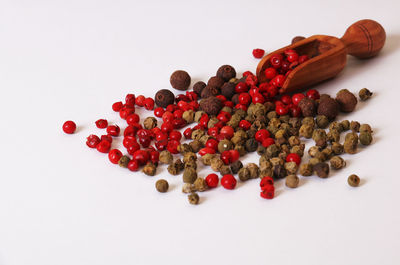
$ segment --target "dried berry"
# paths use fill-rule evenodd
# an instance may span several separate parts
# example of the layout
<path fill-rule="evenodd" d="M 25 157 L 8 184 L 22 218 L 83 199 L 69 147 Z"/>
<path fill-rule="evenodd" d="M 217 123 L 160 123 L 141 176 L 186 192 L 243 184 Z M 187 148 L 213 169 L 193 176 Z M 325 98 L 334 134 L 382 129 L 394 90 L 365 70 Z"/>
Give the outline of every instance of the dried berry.
<path fill-rule="evenodd" d="M 238 176 L 241 181 L 246 181 L 250 179 L 251 175 L 251 174 L 248 168 L 241 168 L 238 172 Z"/>
<path fill-rule="evenodd" d="M 224 79 L 221 78 L 217 76 L 214 76 L 210 78 L 207 83 L 207 86 L 215 87 L 219 89 L 222 87 L 225 82 Z"/>
<path fill-rule="evenodd" d="M 155 95 L 155 103 L 159 106 L 165 108 L 169 105 L 174 104 L 175 100 L 175 96 L 174 95 L 170 90 L 166 89 L 160 89 Z"/>
<path fill-rule="evenodd" d="M 307 124 L 304 124 L 300 127 L 299 132 L 299 136 L 301 136 L 309 139 L 310 138 L 312 137 L 313 129 L 313 127 Z"/>
<path fill-rule="evenodd" d="M 350 122 L 348 120 L 344 120 L 340 122 L 341 128 L 342 126 L 342 131 L 346 131 L 350 129 Z"/>
<path fill-rule="evenodd" d="M 334 129 L 332 131 L 331 129 L 327 135 L 327 139 L 331 142 L 339 142 L 340 138 L 340 132 Z"/>
<path fill-rule="evenodd" d="M 338 114 L 339 112 L 339 105 L 335 99 L 329 98 L 323 98 L 325 99 L 320 99 L 320 102 L 317 111 L 318 115 L 324 115 L 330 120 L 334 120 Z"/>
<path fill-rule="evenodd" d="M 316 102 L 312 99 L 305 97 L 300 101 L 298 105 L 300 108 L 304 117 L 311 117 L 315 116 L 316 112 Z"/>
<path fill-rule="evenodd" d="M 196 191 L 202 192 L 208 189 L 207 183 L 206 182 L 204 178 L 198 177 L 194 182 L 194 184 L 193 182 Z"/>
<path fill-rule="evenodd" d="M 221 88 L 221 95 L 225 96 L 227 99 L 231 99 L 235 93 L 235 84 L 230 82 L 225 82 Z"/>
<path fill-rule="evenodd" d="M 324 129 L 329 126 L 329 120 L 326 116 L 322 115 L 317 115 L 316 118 L 316 123 L 319 128 Z"/>
<path fill-rule="evenodd" d="M 129 163 L 131 160 L 128 156 L 124 155 L 119 159 L 118 163 L 120 167 L 127 168 Z"/>
<path fill-rule="evenodd" d="M 218 157 L 214 157 L 211 161 L 211 167 L 213 171 L 218 172 L 219 172 L 221 167 L 225 165 L 223 161 Z"/>
<path fill-rule="evenodd" d="M 359 91 L 359 96 L 362 101 L 368 100 L 372 95 L 373 93 L 366 88 L 364 88 Z"/>
<path fill-rule="evenodd" d="M 198 204 L 200 199 L 198 194 L 193 192 L 194 193 L 189 194 L 188 196 L 188 200 L 190 204 L 196 205 Z"/>
<path fill-rule="evenodd" d="M 293 38 L 291 42 L 293 44 L 297 42 L 305 39 L 305 37 L 301 36 L 297 36 Z"/>
<path fill-rule="evenodd" d="M 193 152 L 196 153 L 203 147 L 202 143 L 198 140 L 195 140 L 189 143 L 189 144 L 191 147 Z"/>
<path fill-rule="evenodd" d="M 169 185 L 167 181 L 163 179 L 158 180 L 155 184 L 155 186 L 157 190 L 158 191 L 162 193 L 168 192 L 167 191 L 169 187 Z"/>
<path fill-rule="evenodd" d="M 333 156 L 330 160 L 330 164 L 331 168 L 336 169 L 340 169 L 346 166 L 346 163 L 344 159 L 339 156 Z"/>
<path fill-rule="evenodd" d="M 245 166 L 245 168 L 247 168 L 249 170 L 250 174 L 250 178 L 253 179 L 258 178 L 260 173 L 260 170 L 257 164 L 253 163 L 250 163 Z"/>
<path fill-rule="evenodd" d="M 218 143 L 218 150 L 221 154 L 222 153 L 225 151 L 231 150 L 233 147 L 233 145 L 231 141 L 226 139 L 222 140 Z"/>
<path fill-rule="evenodd" d="M 187 123 L 188 124 L 192 123 L 194 120 L 194 116 L 195 114 L 193 110 L 187 110 L 186 112 L 185 110 L 182 116 L 182 117 Z"/>
<path fill-rule="evenodd" d="M 335 155 L 339 155 L 343 153 L 344 152 L 344 148 L 343 145 L 338 142 L 333 142 L 331 148 L 333 152 Z"/>
<path fill-rule="evenodd" d="M 340 109 L 343 112 L 352 112 L 355 108 L 357 104 L 357 98 L 354 96 L 355 95 L 346 89 L 341 89 L 336 95 L 336 101 L 339 103 Z"/>
<path fill-rule="evenodd" d="M 348 184 L 353 187 L 357 187 L 359 184 L 360 183 L 360 179 L 357 175 L 353 174 L 349 176 L 348 179 Z"/>
<path fill-rule="evenodd" d="M 245 145 L 246 151 L 248 152 L 252 152 L 256 151 L 258 146 L 258 142 L 253 138 L 246 140 Z"/>
<path fill-rule="evenodd" d="M 204 99 L 212 96 L 216 96 L 220 94 L 220 88 L 213 86 L 208 85 L 202 90 L 201 97 L 202 98 Z"/>
<path fill-rule="evenodd" d="M 287 173 L 283 165 L 277 165 L 273 167 L 273 177 L 277 179 L 284 178 L 287 174 Z"/>
<path fill-rule="evenodd" d="M 167 169 L 170 174 L 172 175 L 176 175 L 180 174 L 180 172 L 184 169 L 184 165 L 180 159 L 178 159 L 173 162 L 173 163 L 169 165 Z"/>
<path fill-rule="evenodd" d="M 201 95 L 202 90 L 206 87 L 206 83 L 203 82 L 203 81 L 199 81 L 195 83 L 193 87 L 193 91 L 199 96 Z"/>
<path fill-rule="evenodd" d="M 186 90 L 189 88 L 191 80 L 191 78 L 187 72 L 182 70 L 177 70 L 171 75 L 170 79 L 170 83 L 172 87 L 178 90 Z"/>
<path fill-rule="evenodd" d="M 148 162 L 143 168 L 142 172 L 149 176 L 154 176 L 156 172 L 156 165 L 151 162 Z"/>
<path fill-rule="evenodd" d="M 168 164 L 168 165 L 172 163 L 173 159 L 173 157 L 171 153 L 167 150 L 163 150 L 165 151 L 160 152 L 159 159 L 160 162 L 164 164 Z"/>
<path fill-rule="evenodd" d="M 230 165 L 231 172 L 234 174 L 237 174 L 242 167 L 243 169 L 243 165 L 241 161 L 238 160 L 234 162 Z"/>
<path fill-rule="evenodd" d="M 217 115 L 221 109 L 222 108 L 222 104 L 220 100 L 217 98 L 213 96 L 212 96 L 205 99 L 202 99 L 200 102 L 200 109 L 204 111 L 209 115 Z"/>
<path fill-rule="evenodd" d="M 359 132 L 360 127 L 360 123 L 356 121 L 351 121 L 350 126 L 350 130 L 352 130 L 354 132 Z"/>
<path fill-rule="evenodd" d="M 304 163 L 300 165 L 300 167 L 299 171 L 302 176 L 311 176 L 313 172 L 313 165 L 309 163 Z"/>
<path fill-rule="evenodd" d="M 224 165 L 220 167 L 219 170 L 220 174 L 223 175 L 231 174 L 232 173 L 230 167 L 231 166 L 225 165 Z"/>
<path fill-rule="evenodd" d="M 361 126 L 360 124 L 359 131 L 360 133 L 365 132 L 371 133 L 373 132 L 371 126 L 368 124 L 362 124 Z"/>
<path fill-rule="evenodd" d="M 183 176 L 182 178 L 184 183 L 194 183 L 194 182 L 197 178 L 197 173 L 195 169 L 191 168 L 185 168 L 184 173 L 183 171 Z"/>
<path fill-rule="evenodd" d="M 195 184 L 185 183 L 184 183 L 182 187 L 182 192 L 185 193 L 191 193 L 196 191 L 196 189 L 194 185 Z"/>
<path fill-rule="evenodd" d="M 153 117 L 147 117 L 144 121 L 143 123 L 144 127 L 144 128 L 149 130 L 154 128 L 157 127 L 157 120 Z"/>
<path fill-rule="evenodd" d="M 296 173 L 298 169 L 298 165 L 294 162 L 286 162 L 284 165 L 285 168 L 288 174 L 294 174 Z"/>
<path fill-rule="evenodd" d="M 344 151 L 349 154 L 355 154 L 357 151 L 358 139 L 358 135 L 355 133 L 354 132 L 346 134 L 345 138 L 344 147 Z"/>
<path fill-rule="evenodd" d="M 231 79 L 236 77 L 236 72 L 234 68 L 232 66 L 228 65 L 222 65 L 217 71 L 216 76 L 220 77 L 221 78 L 226 81 L 232 80 Z"/>
<path fill-rule="evenodd" d="M 291 174 L 293 175 L 288 175 L 286 178 L 285 182 L 286 186 L 290 188 L 294 188 L 298 187 L 299 181 L 299 177 L 297 175 Z"/>
<path fill-rule="evenodd" d="M 327 144 L 327 135 L 325 131 L 326 130 L 321 129 L 317 129 L 313 131 L 312 138 L 315 142 L 315 145 L 319 147 L 324 148 Z"/>
<path fill-rule="evenodd" d="M 316 173 L 318 177 L 323 178 L 327 178 L 329 174 L 329 166 L 328 164 L 324 162 L 320 162 L 320 163 L 315 164 L 313 168 Z"/>
<path fill-rule="evenodd" d="M 372 140 L 373 140 L 372 135 L 371 133 L 367 131 L 362 131 L 364 132 L 360 132 L 359 136 L 359 140 L 362 145 L 366 146 L 371 144 Z"/>

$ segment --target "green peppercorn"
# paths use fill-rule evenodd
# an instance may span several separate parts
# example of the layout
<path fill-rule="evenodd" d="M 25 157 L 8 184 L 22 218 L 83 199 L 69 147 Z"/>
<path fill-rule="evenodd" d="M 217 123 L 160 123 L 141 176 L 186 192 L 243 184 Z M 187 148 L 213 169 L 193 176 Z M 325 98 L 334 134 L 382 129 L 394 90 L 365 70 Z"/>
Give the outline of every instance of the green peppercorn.
<path fill-rule="evenodd" d="M 312 157 L 314 158 L 310 158 L 308 162 L 310 164 L 313 166 L 314 166 L 319 163 L 324 161 L 325 160 L 321 160 L 318 158 Z"/>
<path fill-rule="evenodd" d="M 317 156 L 318 153 L 321 152 L 321 148 L 317 146 L 313 146 L 309 148 L 308 153 L 311 157 L 313 157 Z"/>
<path fill-rule="evenodd" d="M 350 129 L 354 132 L 359 132 L 360 124 L 359 122 L 355 121 L 351 121 L 350 125 Z"/>
<path fill-rule="evenodd" d="M 324 129 L 328 127 L 329 123 L 329 119 L 324 115 L 317 115 L 316 118 L 316 123 L 319 128 Z"/>
<path fill-rule="evenodd" d="M 188 152 L 193 152 L 193 150 L 191 146 L 188 144 L 185 143 L 178 145 L 178 149 L 177 147 L 178 152 L 181 152 L 179 153 L 184 154 Z"/>
<path fill-rule="evenodd" d="M 196 205 L 198 204 L 200 199 L 198 194 L 193 192 L 194 193 L 189 194 L 188 196 L 188 200 L 190 204 Z"/>
<path fill-rule="evenodd" d="M 290 188 L 294 188 L 298 187 L 299 181 L 299 177 L 296 175 L 292 174 L 287 176 L 285 182 L 286 186 Z"/>
<path fill-rule="evenodd" d="M 371 97 L 373 93 L 366 88 L 364 88 L 360 90 L 359 93 L 359 98 L 363 101 L 367 100 Z"/>
<path fill-rule="evenodd" d="M 273 168 L 276 165 L 284 165 L 285 161 L 284 163 L 284 160 L 278 157 L 274 157 L 270 159 L 269 161 L 271 164 Z"/>
<path fill-rule="evenodd" d="M 159 179 L 161 180 L 156 181 L 155 186 L 157 190 L 158 191 L 162 193 L 168 192 L 167 191 L 169 187 L 169 185 L 167 181 L 163 179 Z"/>
<path fill-rule="evenodd" d="M 184 183 L 191 183 L 193 184 L 197 178 L 197 173 L 195 169 L 191 168 L 185 168 L 182 178 Z"/>
<path fill-rule="evenodd" d="M 249 169 L 245 167 L 243 168 L 241 168 L 238 172 L 238 176 L 241 181 L 246 181 L 250 179 L 251 178 L 251 174 Z"/>
<path fill-rule="evenodd" d="M 260 170 L 257 164 L 253 163 L 250 163 L 246 165 L 246 168 L 249 170 L 250 174 L 250 178 L 253 179 L 258 178 L 259 176 Z"/>
<path fill-rule="evenodd" d="M 367 132 L 371 133 L 373 132 L 371 126 L 368 124 L 364 124 L 360 125 L 359 131 L 360 133 L 363 132 Z"/>
<path fill-rule="evenodd" d="M 188 183 L 184 183 L 182 187 L 182 192 L 185 193 L 191 193 L 196 191 L 196 189 L 194 185 L 195 184 Z"/>
<path fill-rule="evenodd" d="M 288 141 L 289 145 L 293 147 L 293 146 L 300 145 L 301 143 L 300 138 L 297 136 L 293 136 L 289 137 Z"/>
<path fill-rule="evenodd" d="M 230 167 L 231 166 L 225 165 L 224 165 L 220 167 L 219 171 L 221 175 L 225 175 L 230 174 L 232 173 Z"/>
<path fill-rule="evenodd" d="M 127 168 L 128 165 L 131 160 L 128 156 L 124 155 L 125 156 L 122 156 L 118 162 L 119 166 L 125 168 Z"/>
<path fill-rule="evenodd" d="M 197 161 L 197 157 L 195 153 L 191 152 L 186 152 L 185 154 L 184 152 L 183 158 L 183 162 L 186 163 L 191 162 L 195 162 Z"/>
<path fill-rule="evenodd" d="M 283 165 L 275 165 L 273 168 L 273 177 L 277 179 L 280 179 L 286 177 L 287 173 L 286 170 Z"/>
<path fill-rule="evenodd" d="M 189 144 L 191 147 L 193 152 L 196 153 L 203 147 L 203 145 L 199 140 L 195 140 L 189 143 Z"/>
<path fill-rule="evenodd" d="M 173 162 L 173 163 L 169 165 L 167 169 L 170 174 L 172 175 L 176 175 L 180 174 L 180 172 L 184 169 L 184 165 L 182 161 L 179 159 L 178 159 Z"/>
<path fill-rule="evenodd" d="M 218 149 L 219 153 L 223 153 L 224 151 L 231 150 L 233 147 L 233 145 L 231 141 L 227 139 L 223 139 L 225 140 L 221 140 L 218 144 Z"/>
<path fill-rule="evenodd" d="M 168 164 L 168 165 L 172 163 L 173 159 L 173 157 L 171 153 L 167 150 L 163 150 L 165 151 L 161 151 L 159 157 L 159 161 L 164 164 Z"/>
<path fill-rule="evenodd" d="M 329 174 L 329 166 L 328 164 L 324 162 L 320 162 L 313 166 L 315 173 L 316 171 L 317 176 L 321 178 L 327 178 Z"/>
<path fill-rule="evenodd" d="M 251 139 L 246 140 L 245 145 L 246 151 L 248 152 L 252 152 L 256 151 L 258 146 L 258 142 L 253 138 Z"/>
<path fill-rule="evenodd" d="M 298 165 L 294 162 L 286 162 L 284 165 L 285 168 L 288 174 L 294 174 L 296 173 L 298 169 Z"/>
<path fill-rule="evenodd" d="M 214 154 L 206 154 L 200 158 L 201 162 L 205 165 L 206 165 L 210 166 L 211 164 L 212 159 L 213 159 L 218 155 Z"/>
<path fill-rule="evenodd" d="M 348 120 L 344 120 L 340 122 L 341 126 L 344 132 L 345 131 L 346 131 L 350 129 L 350 122 Z"/>
<path fill-rule="evenodd" d="M 373 140 L 372 135 L 370 132 L 361 132 L 359 135 L 359 140 L 362 145 L 366 146 L 371 144 L 372 140 Z"/>
<path fill-rule="evenodd" d="M 320 152 L 324 154 L 325 159 L 330 159 L 334 154 L 333 150 L 331 148 L 327 147 L 328 148 L 325 148 Z"/>
<path fill-rule="evenodd" d="M 259 156 L 262 156 L 264 153 L 265 155 L 266 149 L 263 145 L 260 145 L 258 146 L 256 151 Z"/>
<path fill-rule="evenodd" d="M 313 131 L 312 138 L 316 144 L 316 146 L 323 148 L 327 145 L 327 136 L 325 130 L 321 129 L 316 129 Z"/>
<path fill-rule="evenodd" d="M 344 148 L 343 145 L 337 142 L 333 142 L 331 148 L 333 152 L 335 155 L 339 155 L 343 153 L 344 152 Z"/>
<path fill-rule="evenodd" d="M 206 134 L 205 133 L 203 130 L 197 129 L 199 130 L 194 130 L 192 133 L 191 137 L 193 138 L 191 139 L 198 140 L 203 136 Z"/>
<path fill-rule="evenodd" d="M 270 121 L 273 117 L 274 118 L 278 117 L 277 113 L 275 111 L 271 111 L 267 113 L 267 117 Z"/>
<path fill-rule="evenodd" d="M 349 154 L 355 154 L 357 151 L 358 139 L 358 135 L 355 133 L 354 132 L 346 134 L 345 138 L 344 147 L 344 151 Z"/>
<path fill-rule="evenodd" d="M 339 156 L 333 156 L 330 160 L 330 164 L 331 168 L 336 169 L 340 169 L 346 166 L 346 163 L 344 159 Z"/>
<path fill-rule="evenodd" d="M 357 187 L 359 184 L 360 183 L 360 179 L 357 175 L 353 174 L 349 176 L 348 179 L 348 184 L 353 187 Z"/>
<path fill-rule="evenodd" d="M 151 162 L 148 162 L 143 168 L 142 172 L 149 176 L 154 176 L 156 172 L 156 165 Z"/>
<path fill-rule="evenodd" d="M 278 156 L 279 152 L 280 152 L 280 148 L 275 144 L 273 144 L 269 146 L 268 147 L 266 151 L 266 156 L 270 158 L 272 158 Z"/>
<path fill-rule="evenodd" d="M 205 114 L 206 114 L 205 112 L 200 110 L 200 111 L 195 112 L 194 120 L 195 122 L 199 122 L 200 118 Z"/>
<path fill-rule="evenodd" d="M 224 166 L 224 162 L 218 157 L 214 157 L 211 161 L 211 167 L 213 171 L 218 172 L 219 172 L 221 167 Z"/>
<path fill-rule="evenodd" d="M 206 182 L 204 178 L 200 177 L 198 177 L 194 182 L 194 184 L 193 182 L 196 191 L 202 192 L 208 189 L 207 183 Z"/>
<path fill-rule="evenodd" d="M 313 129 L 313 127 L 307 124 L 304 124 L 300 127 L 299 132 L 299 136 L 301 136 L 309 139 L 310 138 L 312 137 Z"/>
<path fill-rule="evenodd" d="M 237 150 L 239 152 L 240 156 L 244 156 L 246 154 L 246 150 L 244 146 L 240 144 L 236 144 L 238 145 L 235 145 L 234 150 Z"/>
<path fill-rule="evenodd" d="M 301 122 L 302 125 L 310 125 L 308 126 L 312 127 L 312 130 L 315 126 L 315 121 L 313 117 L 304 117 Z"/>
<path fill-rule="evenodd" d="M 156 127 L 157 127 L 157 119 L 153 117 L 148 117 L 144 120 L 143 124 L 145 129 L 150 130 Z"/>
<path fill-rule="evenodd" d="M 335 121 L 333 122 L 329 125 L 329 129 L 330 131 L 335 130 L 339 132 L 340 134 L 343 130 L 343 128 L 341 123 Z"/>
<path fill-rule="evenodd" d="M 193 123 L 195 114 L 193 110 L 187 110 L 186 112 L 185 110 L 182 116 L 182 117 L 188 124 Z"/>
<path fill-rule="evenodd" d="M 313 172 L 313 165 L 309 163 L 304 163 L 300 165 L 300 167 L 299 171 L 302 176 L 311 176 Z"/>
<path fill-rule="evenodd" d="M 340 138 L 340 132 L 335 129 L 331 130 L 330 130 L 327 135 L 327 139 L 331 142 L 339 142 Z"/>

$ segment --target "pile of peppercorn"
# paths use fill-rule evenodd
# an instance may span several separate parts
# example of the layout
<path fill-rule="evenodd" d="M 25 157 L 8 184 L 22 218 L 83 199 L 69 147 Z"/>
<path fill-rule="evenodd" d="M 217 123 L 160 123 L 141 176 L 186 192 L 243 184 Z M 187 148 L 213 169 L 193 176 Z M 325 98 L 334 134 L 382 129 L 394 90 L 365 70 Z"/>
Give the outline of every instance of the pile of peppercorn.
<path fill-rule="evenodd" d="M 131 94 L 126 95 L 125 102 L 116 102 L 111 107 L 126 123 L 123 133 L 123 146 L 127 149 L 125 156 L 120 150 L 111 148 L 114 137 L 121 135 L 119 125 L 109 125 L 106 119 L 99 119 L 95 123 L 98 128 L 106 129 L 107 134 L 101 136 L 93 135 L 88 136 L 86 144 L 102 153 L 107 153 L 110 161 L 132 171 L 142 170 L 146 175 L 154 176 L 159 165 L 166 164 L 169 173 L 173 175 L 182 174 L 183 185 L 182 191 L 188 194 L 189 203 L 196 204 L 200 201 L 197 192 L 202 192 L 218 186 L 219 178 L 214 172 L 204 178 L 197 175 L 197 165 L 199 161 L 221 175 L 221 185 L 227 189 L 234 189 L 237 182 L 235 174 L 241 182 L 251 179 L 260 179 L 261 197 L 269 199 L 274 198 L 274 180 L 285 178 L 286 187 L 295 188 L 299 185 L 298 170 L 301 176 L 310 176 L 315 172 L 317 176 L 324 178 L 328 177 L 330 168 L 337 170 L 344 167 L 346 163 L 339 155 L 344 153 L 353 154 L 357 152 L 358 143 L 369 145 L 372 141 L 372 128 L 367 124 L 360 124 L 355 121 L 334 121 L 339 112 L 350 112 L 354 110 L 358 99 L 347 89 L 340 90 L 334 99 L 327 94 L 320 95 L 316 89 L 308 90 L 306 94 L 279 95 L 279 89 L 289 71 L 309 58 L 304 55 L 299 56 L 292 50 L 285 52 L 286 58 L 281 55 L 271 56 L 271 67 L 264 72 L 269 82 L 259 83 L 255 75 L 247 70 L 238 80 L 235 69 L 229 65 L 222 65 L 207 83 L 199 81 L 193 85 L 193 90 L 176 96 L 168 89 L 159 90 L 153 99 Z M 173 88 L 184 91 L 190 87 L 191 79 L 187 72 L 179 70 L 171 74 L 170 83 Z M 241 164 L 240 157 L 256 151 L 260 156 L 258 163 Z M 311 160 L 301 163 L 305 148 L 304 139 L 312 138 L 316 144 L 308 150 Z M 140 118 L 134 111 L 138 106 L 154 112 L 154 117 L 146 117 L 140 124 Z M 167 181 L 163 179 L 156 182 L 156 189 L 161 192 L 166 192 L 169 186 Z M 67 133 L 74 133 L 76 126 L 72 121 L 67 121 L 62 128 Z M 373 94 L 365 88 L 359 92 L 360 100 L 366 100 Z M 355 175 L 351 175 L 348 180 L 350 186 L 358 186 L 359 178 Z M 351 130 L 345 136 L 344 144 L 340 144 L 340 133 Z M 261 54 L 258 50 L 252 54 Z M 180 130 L 184 128 L 183 136 Z"/>

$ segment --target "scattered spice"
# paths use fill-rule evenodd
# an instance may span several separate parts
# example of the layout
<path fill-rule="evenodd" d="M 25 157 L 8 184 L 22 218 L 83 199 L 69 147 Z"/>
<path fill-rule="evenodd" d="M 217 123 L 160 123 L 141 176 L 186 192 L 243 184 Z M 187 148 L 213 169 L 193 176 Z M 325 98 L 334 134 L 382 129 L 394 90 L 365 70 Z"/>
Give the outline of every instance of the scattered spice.
<path fill-rule="evenodd" d="M 296 175 L 292 174 L 287 176 L 285 182 L 286 186 L 290 188 L 294 188 L 298 187 L 299 181 L 299 177 Z"/>
<path fill-rule="evenodd" d="M 314 165 L 314 170 L 316 173 L 318 177 L 323 178 L 327 178 L 329 174 L 329 166 L 328 164 L 324 162 L 321 162 Z"/>
<path fill-rule="evenodd" d="M 169 187 L 169 185 L 167 181 L 163 179 L 158 179 L 160 180 L 156 181 L 155 186 L 157 190 L 158 191 L 162 193 L 168 192 L 167 191 Z"/>
<path fill-rule="evenodd" d="M 159 106 L 165 108 L 169 105 L 173 104 L 175 100 L 175 96 L 174 95 L 170 90 L 166 89 L 162 89 L 158 91 L 155 96 L 155 103 Z"/>
<path fill-rule="evenodd" d="M 182 187 L 182 192 L 185 193 L 191 193 L 196 191 L 196 189 L 194 185 L 195 184 L 188 183 L 184 183 Z"/>
<path fill-rule="evenodd" d="M 211 115 L 217 115 L 221 109 L 222 108 L 222 104 L 220 100 L 217 98 L 213 96 L 211 96 L 209 97 L 201 100 L 200 103 L 200 109 L 204 111 L 208 114 Z"/>
<path fill-rule="evenodd" d="M 119 159 L 118 163 L 120 167 L 127 168 L 129 163 L 132 160 L 128 157 L 130 156 L 124 155 Z"/>
<path fill-rule="evenodd" d="M 300 167 L 299 171 L 302 176 L 311 176 L 313 173 L 313 165 L 309 163 L 304 163 L 300 165 Z"/>
<path fill-rule="evenodd" d="M 243 169 L 243 165 L 241 161 L 238 160 L 234 162 L 230 165 L 231 172 L 234 174 L 237 174 L 242 167 Z"/>
<path fill-rule="evenodd" d="M 359 91 L 359 96 L 362 101 L 368 100 L 372 95 L 373 93 L 366 88 L 364 88 Z"/>
<path fill-rule="evenodd" d="M 191 78 L 187 72 L 182 70 L 177 70 L 172 74 L 170 78 L 170 82 L 172 87 L 178 90 L 186 90 L 189 88 L 191 80 Z"/>
<path fill-rule="evenodd" d="M 352 132 L 351 133 L 347 133 L 345 137 L 344 147 L 344 151 L 349 154 L 355 154 L 357 151 L 358 140 L 358 136 L 356 133 Z"/>
<path fill-rule="evenodd" d="M 372 136 L 371 132 L 365 131 L 361 132 L 360 132 L 359 136 L 359 140 L 361 144 L 365 146 L 370 145 L 373 139 Z"/>
<path fill-rule="evenodd" d="M 353 174 L 349 176 L 348 179 L 348 184 L 353 187 L 355 187 L 359 186 L 360 180 L 360 179 L 357 175 Z"/>
<path fill-rule="evenodd" d="M 194 184 L 193 182 L 196 191 L 202 192 L 208 189 L 208 186 L 204 178 L 200 177 L 198 177 L 194 182 Z"/>
<path fill-rule="evenodd" d="M 167 169 L 170 174 L 173 175 L 179 175 L 182 170 L 184 169 L 184 165 L 180 159 L 178 159 L 173 162 L 173 163 L 169 165 Z"/>
<path fill-rule="evenodd" d="M 339 103 L 340 109 L 343 112 L 352 112 L 355 108 L 357 104 L 357 99 L 354 95 L 353 93 L 346 89 L 343 89 L 339 91 L 336 96 L 336 101 Z"/>
<path fill-rule="evenodd" d="M 165 151 L 160 152 L 159 159 L 160 162 L 164 164 L 168 164 L 168 165 L 172 163 L 173 161 L 173 157 L 171 153 L 167 150 L 163 150 Z"/>
<path fill-rule="evenodd" d="M 190 204 L 197 205 L 199 202 L 200 198 L 198 194 L 194 192 L 192 192 L 192 193 L 188 195 L 188 200 Z"/>
<path fill-rule="evenodd" d="M 143 168 L 142 172 L 149 176 L 154 176 L 156 172 L 156 167 L 157 169 L 156 165 L 151 162 L 148 162 Z"/>
<path fill-rule="evenodd" d="M 145 129 L 150 130 L 156 127 L 157 127 L 157 119 L 153 117 L 148 117 L 144 120 L 143 124 Z"/>
<path fill-rule="evenodd" d="M 182 178 L 184 183 L 189 183 L 193 184 L 197 178 L 197 174 L 196 169 L 188 167 L 190 168 L 185 168 Z"/>
<path fill-rule="evenodd" d="M 333 156 L 330 160 L 330 164 L 331 168 L 336 169 L 340 169 L 346 166 L 346 163 L 344 159 L 339 156 Z"/>
<path fill-rule="evenodd" d="M 330 120 L 334 120 L 339 113 L 339 105 L 336 100 L 329 97 L 330 98 L 326 97 L 328 98 L 320 99 L 320 104 L 319 102 L 317 113 L 318 111 L 318 115 L 324 115 Z"/>
<path fill-rule="evenodd" d="M 193 87 L 193 91 L 199 96 L 201 95 L 202 90 L 206 87 L 206 83 L 203 82 L 203 81 L 199 81 L 195 83 Z"/>

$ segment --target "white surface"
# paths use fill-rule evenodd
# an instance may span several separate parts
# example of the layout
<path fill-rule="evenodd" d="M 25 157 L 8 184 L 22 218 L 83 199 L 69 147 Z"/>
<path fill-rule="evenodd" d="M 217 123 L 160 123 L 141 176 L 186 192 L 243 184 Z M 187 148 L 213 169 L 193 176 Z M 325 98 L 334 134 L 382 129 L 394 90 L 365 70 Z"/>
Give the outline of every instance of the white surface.
<path fill-rule="evenodd" d="M 4 1 L 0 2 L 0 106 L 2 150 L 0 157 L 0 265 L 52 264 L 297 264 L 400 264 L 400 233 L 398 157 L 399 74 L 400 44 L 399 1 L 294 1 L 255 1 L 251 3 L 228 1 L 217 3 L 213 1 L 190 2 L 78 1 Z M 376 59 L 361 61 L 349 58 L 347 67 L 339 77 L 318 87 L 322 93 L 334 94 L 343 87 L 355 92 L 365 86 L 375 93 L 368 103 L 359 103 L 356 111 L 345 118 L 372 124 L 375 132 L 375 143 L 352 156 L 345 156 L 348 166 L 325 179 L 316 177 L 302 178 L 299 189 L 290 190 L 280 181 L 277 185 L 277 197 L 273 200 L 264 200 L 259 197 L 258 181 L 248 181 L 232 192 L 219 188 L 202 194 L 201 205 L 190 206 L 180 190 L 180 178 L 167 175 L 164 168 L 155 178 L 129 172 L 109 163 L 106 156 L 86 147 L 84 138 L 91 133 L 101 133 L 92 123 L 99 118 L 105 118 L 123 125 L 117 115 L 111 111 L 111 103 L 123 99 L 127 92 L 152 96 L 159 88 L 169 88 L 169 76 L 175 69 L 185 69 L 193 76 L 193 82 L 211 77 L 221 64 L 232 64 L 240 74 L 246 70 L 254 71 L 258 61 L 252 58 L 251 49 L 258 47 L 271 51 L 287 44 L 296 35 L 326 34 L 340 37 L 349 25 L 362 18 L 372 18 L 382 23 L 387 33 L 387 43 L 382 53 Z M 156 193 L 154 186 L 155 180 L 162 177 L 168 179 L 173 187 L 165 194 Z M 80 127 L 75 135 L 62 134 L 61 125 L 67 119 L 75 120 Z M 361 187 L 355 189 L 348 186 L 346 180 L 350 173 L 357 173 L 363 180 Z M 259 160 L 255 154 L 245 161 Z"/>

